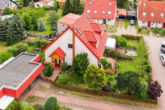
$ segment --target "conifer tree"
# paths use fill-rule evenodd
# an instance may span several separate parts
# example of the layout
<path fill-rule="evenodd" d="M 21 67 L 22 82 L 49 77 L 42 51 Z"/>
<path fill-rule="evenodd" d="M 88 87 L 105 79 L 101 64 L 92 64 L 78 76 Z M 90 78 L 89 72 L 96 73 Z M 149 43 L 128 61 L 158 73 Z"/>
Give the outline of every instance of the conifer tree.
<path fill-rule="evenodd" d="M 25 32 L 24 29 L 23 21 L 21 20 L 18 14 L 16 14 L 14 18 L 12 20 L 10 24 L 8 29 L 6 38 L 7 40 L 7 45 L 10 45 L 22 40 L 25 39 L 24 32 Z"/>
<path fill-rule="evenodd" d="M 80 1 L 81 0 L 73 0 L 72 5 L 72 13 L 79 14 L 81 14 L 83 11 L 83 6 Z"/>
<path fill-rule="evenodd" d="M 46 30 L 44 25 L 42 21 L 40 21 L 40 23 L 38 27 L 38 31 L 41 32 L 42 32 Z"/>
<path fill-rule="evenodd" d="M 1 21 L 0 19 L 0 40 L 5 41 L 6 39 L 8 27 L 9 24 L 8 21 Z"/>
<path fill-rule="evenodd" d="M 70 0 L 66 0 L 63 11 L 63 15 L 66 15 L 71 12 L 72 8 L 72 5 Z"/>

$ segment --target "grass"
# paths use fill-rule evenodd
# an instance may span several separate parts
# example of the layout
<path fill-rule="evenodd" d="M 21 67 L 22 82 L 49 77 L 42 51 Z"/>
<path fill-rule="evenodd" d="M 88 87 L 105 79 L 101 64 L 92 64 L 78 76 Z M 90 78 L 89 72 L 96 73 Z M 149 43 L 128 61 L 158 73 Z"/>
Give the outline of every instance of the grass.
<path fill-rule="evenodd" d="M 117 29 L 119 25 L 119 20 L 116 20 L 114 27 L 113 26 L 112 30 L 113 33 L 117 32 Z"/>
<path fill-rule="evenodd" d="M 129 25 L 129 21 L 128 20 L 124 20 L 124 28 L 127 29 L 128 29 Z"/>
<path fill-rule="evenodd" d="M 28 96 L 26 100 L 28 103 L 36 102 L 40 100 L 41 98 L 42 97 L 34 96 Z"/>
<path fill-rule="evenodd" d="M 131 71 L 138 72 L 138 70 L 134 62 L 132 61 L 119 60 L 118 63 L 119 68 L 118 69 L 119 74 L 120 72 L 124 72 Z"/>
<path fill-rule="evenodd" d="M 137 32 L 138 34 L 149 35 L 150 32 L 151 31 L 146 28 L 142 28 L 138 27 L 137 30 Z"/>
<path fill-rule="evenodd" d="M 137 48 L 138 46 L 138 40 L 129 40 L 131 39 L 127 40 L 127 45 L 133 47 Z"/>
<path fill-rule="evenodd" d="M 3 52 L 5 52 L 9 47 L 10 46 L 6 46 L 6 42 L 4 42 L 0 41 L 0 53 Z"/>
<path fill-rule="evenodd" d="M 51 30 L 51 26 L 48 22 L 47 19 L 49 18 L 49 14 L 53 11 L 47 11 L 45 15 L 46 16 L 41 17 L 40 19 L 44 24 L 46 29 L 47 30 L 43 32 L 33 31 L 28 31 L 35 34 L 45 35 L 47 35 L 57 32 L 55 30 Z M 59 20 L 62 16 L 62 10 L 58 10 L 58 12 L 57 12 L 59 16 Z M 40 21 L 39 20 L 39 22 L 40 22 Z"/>
<path fill-rule="evenodd" d="M 123 19 L 122 21 L 121 19 L 119 23 L 121 24 L 119 24 L 120 28 L 123 28 L 124 23 Z"/>

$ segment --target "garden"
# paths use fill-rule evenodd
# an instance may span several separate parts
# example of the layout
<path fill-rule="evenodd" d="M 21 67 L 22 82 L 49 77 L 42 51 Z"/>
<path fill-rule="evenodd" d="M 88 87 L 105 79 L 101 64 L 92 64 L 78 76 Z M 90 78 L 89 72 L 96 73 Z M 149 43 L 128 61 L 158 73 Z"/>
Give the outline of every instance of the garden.
<path fill-rule="evenodd" d="M 165 36 L 165 29 L 159 28 L 151 28 L 151 30 L 155 35 L 164 36 Z"/>
<path fill-rule="evenodd" d="M 57 99 L 55 97 L 51 97 L 47 99 L 44 105 L 37 104 L 33 105 L 31 105 L 28 103 L 28 100 L 32 100 L 36 99 L 36 98 L 35 96 L 31 96 L 30 98 L 29 96 L 29 99 L 28 98 L 27 101 L 21 101 L 17 99 L 12 102 L 6 109 L 7 110 L 72 110 L 72 109 L 65 107 L 61 106 L 58 104 L 57 103 Z"/>
<path fill-rule="evenodd" d="M 116 94 L 120 95 L 122 98 L 123 96 L 122 95 L 126 95 L 132 97 L 136 99 L 156 99 L 161 96 L 162 90 L 160 84 L 156 81 L 152 81 L 152 74 L 151 76 L 152 69 L 150 63 L 148 59 L 148 50 L 142 36 L 123 35 L 119 36 L 113 35 L 117 40 L 117 48 L 126 50 L 129 49 L 134 49 L 136 53 L 136 56 L 128 56 L 115 50 L 110 50 L 106 49 L 104 54 L 104 58 L 101 61 L 101 68 L 94 65 L 89 65 L 88 54 L 86 53 L 82 53 L 77 55 L 74 59 L 72 65 L 69 65 L 66 63 L 63 64 L 61 73 L 58 78 L 54 84 L 59 86 L 62 87 L 71 88 L 68 90 L 70 90 L 87 91 L 93 93 L 92 91 L 95 91 L 95 93 L 102 93 L 101 91 L 115 95 Z M 117 60 L 116 64 L 116 68 L 115 72 L 106 72 L 107 67 L 108 68 L 112 68 L 112 64 L 105 59 L 108 58 L 113 58 Z M 105 93 L 101 94 L 104 95 Z M 80 90 L 77 89 L 79 88 Z"/>

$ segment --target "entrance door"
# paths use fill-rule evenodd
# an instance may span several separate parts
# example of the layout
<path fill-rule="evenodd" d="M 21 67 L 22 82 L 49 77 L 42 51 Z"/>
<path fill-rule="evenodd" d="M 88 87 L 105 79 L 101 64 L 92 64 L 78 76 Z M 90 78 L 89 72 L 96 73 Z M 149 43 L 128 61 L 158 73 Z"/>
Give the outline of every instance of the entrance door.
<path fill-rule="evenodd" d="M 61 63 L 61 60 L 59 59 L 55 59 L 55 68 L 56 68 L 60 67 Z"/>
<path fill-rule="evenodd" d="M 152 26 L 151 25 L 151 22 L 148 22 L 148 27 Z"/>
<path fill-rule="evenodd" d="M 103 19 L 103 24 L 106 24 L 106 19 Z"/>
<path fill-rule="evenodd" d="M 163 23 L 163 28 L 165 28 L 165 23 Z"/>

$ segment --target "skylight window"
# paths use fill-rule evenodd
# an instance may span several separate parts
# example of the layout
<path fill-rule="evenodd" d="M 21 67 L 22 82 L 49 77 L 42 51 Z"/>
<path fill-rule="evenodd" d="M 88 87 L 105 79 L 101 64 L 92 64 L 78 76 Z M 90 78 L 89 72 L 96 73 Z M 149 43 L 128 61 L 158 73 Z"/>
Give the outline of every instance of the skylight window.
<path fill-rule="evenodd" d="M 96 15 L 97 11 L 97 10 L 95 10 L 94 12 Z"/>
<path fill-rule="evenodd" d="M 143 3 L 144 8 L 146 5 L 146 3 Z"/>
<path fill-rule="evenodd" d="M 160 15 L 163 19 L 164 15 L 162 12 Z"/>
<path fill-rule="evenodd" d="M 146 12 L 143 12 L 143 16 L 146 16 Z"/>
<path fill-rule="evenodd" d="M 111 4 L 113 3 L 109 2 L 109 6 L 113 5 Z"/>
<path fill-rule="evenodd" d="M 92 18 L 88 16 L 88 18 L 92 23 Z"/>
<path fill-rule="evenodd" d="M 90 1 L 90 6 L 92 3 L 92 1 Z"/>
<path fill-rule="evenodd" d="M 102 11 L 102 14 L 105 14 L 105 11 Z"/>
<path fill-rule="evenodd" d="M 111 11 L 108 11 L 109 16 L 111 13 Z"/>
<path fill-rule="evenodd" d="M 154 15 L 153 11 L 151 14 L 152 18 Z"/>
<path fill-rule="evenodd" d="M 79 28 L 75 29 L 81 34 L 82 34 L 82 32 Z"/>
<path fill-rule="evenodd" d="M 87 13 L 90 13 L 90 10 L 87 10 Z"/>

